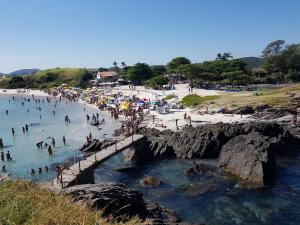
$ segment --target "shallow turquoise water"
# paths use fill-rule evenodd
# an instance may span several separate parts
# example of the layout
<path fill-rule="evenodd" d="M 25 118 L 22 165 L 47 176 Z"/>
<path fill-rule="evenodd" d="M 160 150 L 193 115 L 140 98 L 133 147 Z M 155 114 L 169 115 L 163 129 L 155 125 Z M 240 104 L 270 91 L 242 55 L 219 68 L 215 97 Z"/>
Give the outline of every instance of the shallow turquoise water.
<path fill-rule="evenodd" d="M 127 173 L 115 171 L 122 165 L 122 157 L 118 157 L 113 159 L 98 167 L 95 171 L 95 179 L 97 183 L 112 181 L 125 183 L 131 187 L 141 191 L 146 199 L 155 201 L 166 207 L 175 210 L 186 221 L 197 223 L 203 223 L 213 225 L 226 225 L 239 224 L 243 225 L 264 224 L 272 225 L 276 224 L 293 225 L 300 224 L 300 159 L 295 159 L 279 160 L 278 177 L 275 186 L 258 189 L 249 189 L 241 187 L 238 182 L 233 180 L 218 172 L 206 173 L 196 177 L 190 178 L 184 174 L 184 170 L 192 166 L 191 161 L 179 160 L 165 160 L 146 164 Z M 140 180 L 146 175 L 151 175 L 161 179 L 164 184 L 157 188 L 144 187 L 140 185 Z M 216 161 L 203 161 L 207 163 L 216 164 Z"/>
<path fill-rule="evenodd" d="M 54 172 L 55 164 L 62 162 L 67 158 L 74 159 L 74 156 L 78 157 L 82 154 L 77 150 L 84 143 L 89 132 L 92 132 L 93 136 L 102 139 L 105 137 L 110 137 L 115 129 L 119 127 L 117 123 L 111 120 L 110 116 L 100 113 L 100 118 L 105 118 L 106 122 L 100 131 L 98 129 L 87 124 L 85 114 L 95 112 L 95 109 L 87 107 L 85 113 L 83 104 L 75 103 L 71 103 L 64 101 L 57 103 L 56 109 L 54 106 L 55 102 L 53 97 L 50 104 L 43 98 L 45 103 L 36 103 L 33 101 L 25 102 L 23 107 L 21 95 L 16 97 L 14 102 L 11 97 L 5 96 L 0 96 L 0 137 L 2 137 L 5 145 L 4 152 L 10 151 L 13 161 L 11 162 L 6 161 L 4 162 L 0 161 L 0 166 L 5 165 L 7 169 L 13 177 L 23 177 L 31 179 L 48 180 L 54 176 Z M 46 141 L 50 143 L 49 137 L 54 137 L 56 141 L 56 146 L 52 157 L 48 155 L 47 149 L 37 149 L 36 142 L 40 140 Z M 43 167 L 47 165 L 51 170 L 47 173 L 37 174 L 34 176 L 29 175 L 30 168 L 34 168 L 37 171 L 39 167 Z M 29 127 L 29 131 L 24 134 L 22 128 L 26 124 L 34 124 Z M 64 121 L 65 114 L 70 117 L 71 123 L 67 125 Z M 63 146 L 62 137 L 65 134 L 67 146 Z M 15 136 L 12 135 L 11 128 L 14 128 L 16 132 Z M 6 108 L 9 111 L 7 116 L 5 112 Z M 41 112 L 36 108 L 41 106 Z M 52 114 L 55 109 L 55 116 Z M 40 114 L 42 117 L 40 120 Z"/>

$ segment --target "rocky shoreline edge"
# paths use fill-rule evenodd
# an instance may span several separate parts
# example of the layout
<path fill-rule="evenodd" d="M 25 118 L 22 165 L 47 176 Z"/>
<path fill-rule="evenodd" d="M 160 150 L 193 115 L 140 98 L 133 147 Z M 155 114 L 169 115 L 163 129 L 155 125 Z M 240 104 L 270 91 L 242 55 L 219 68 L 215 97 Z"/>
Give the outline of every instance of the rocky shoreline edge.
<path fill-rule="evenodd" d="M 142 140 L 143 144 L 126 151 L 125 159 L 140 163 L 164 159 L 218 159 L 218 169 L 236 177 L 241 181 L 251 185 L 256 188 L 271 184 L 276 180 L 276 157 L 294 157 L 298 152 L 297 146 L 299 146 L 300 142 L 299 128 L 291 125 L 287 125 L 269 122 L 248 122 L 241 124 L 226 124 L 222 123 L 202 125 L 195 127 L 189 127 L 184 130 L 177 132 L 169 130 L 160 131 L 152 128 L 142 128 L 139 132 L 145 136 Z M 175 211 L 162 207 L 156 203 L 147 201 L 143 198 L 143 194 L 121 183 L 107 183 L 105 184 L 88 184 L 72 186 L 62 190 L 55 190 L 56 193 L 70 196 L 73 202 L 80 204 L 84 204 L 92 208 L 99 210 L 104 217 L 120 221 L 128 219 L 134 216 L 138 216 L 146 224 L 164 225 L 163 224 L 191 225 L 191 223 L 181 222 L 180 216 Z M 195 166 L 184 171 L 189 176 L 201 171 L 202 166 Z M 5 180 L 9 177 L 0 176 L 0 182 Z M 100 146 L 106 146 L 110 143 L 103 142 Z"/>

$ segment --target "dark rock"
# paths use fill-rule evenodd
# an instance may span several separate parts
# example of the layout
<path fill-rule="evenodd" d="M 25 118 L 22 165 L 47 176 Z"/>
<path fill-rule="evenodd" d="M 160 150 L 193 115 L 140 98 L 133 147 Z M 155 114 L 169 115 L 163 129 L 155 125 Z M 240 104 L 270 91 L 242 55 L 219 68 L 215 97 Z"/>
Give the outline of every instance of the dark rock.
<path fill-rule="evenodd" d="M 70 187 L 61 191 L 61 193 L 71 196 L 72 200 L 101 211 L 101 215 L 105 217 L 110 217 L 119 221 L 123 221 L 133 216 L 137 216 L 143 220 L 147 220 L 150 224 L 157 225 L 172 224 L 176 225 L 181 222 L 180 217 L 173 211 L 160 206 L 156 203 L 144 201 L 141 193 L 125 186 L 124 184 L 116 183 L 110 183 L 106 184 L 93 184 L 81 185 Z"/>
<path fill-rule="evenodd" d="M 272 107 L 268 104 L 260 104 L 262 105 L 257 105 L 255 109 L 255 111 L 256 111 L 260 112 L 270 108 Z"/>
<path fill-rule="evenodd" d="M 278 151 L 288 152 L 293 150 L 296 145 L 299 144 L 299 138 L 291 133 L 287 127 L 275 123 L 249 122 L 251 123 L 237 124 L 226 124 L 222 123 L 202 125 L 202 126 L 188 128 L 180 132 L 173 132 L 169 130 L 163 131 L 161 132 L 155 129 L 146 129 L 141 132 L 145 135 L 145 147 L 141 149 L 137 149 L 136 156 L 134 156 L 140 160 L 150 160 L 166 158 L 175 158 L 173 157 L 190 159 L 197 158 L 218 158 L 220 152 L 223 145 L 233 138 L 239 135 L 246 135 L 253 132 L 257 132 L 265 136 L 278 138 L 282 144 L 285 144 L 285 148 L 279 149 Z"/>
<path fill-rule="evenodd" d="M 202 158 L 218 158 L 222 148 L 223 147 L 228 154 L 222 155 L 220 163 L 221 168 L 234 174 L 250 182 L 259 183 L 265 183 L 268 179 L 272 180 L 274 174 L 268 172 L 271 167 L 271 172 L 275 171 L 275 165 L 273 159 L 275 160 L 275 155 L 288 156 L 299 152 L 297 150 L 300 143 L 300 131 L 291 126 L 282 125 L 275 123 L 251 122 L 242 124 L 227 124 L 221 123 L 204 125 L 196 127 L 190 127 L 180 132 L 173 132 L 169 130 L 160 132 L 154 129 L 145 129 L 141 131 L 145 136 L 144 140 L 145 144 L 143 148 L 136 149 L 134 157 L 137 161 L 151 160 L 167 158 L 183 158 L 187 159 Z M 197 168 L 191 168 L 186 171 L 187 175 L 195 175 L 197 173 Z M 225 157 L 230 154 L 234 155 L 234 163 Z M 242 166 L 239 167 L 235 166 L 239 159 Z M 238 156 L 228 150 L 239 152 Z M 247 144 L 243 146 L 242 141 L 247 140 Z M 263 165 L 260 172 L 258 168 Z M 242 168 L 247 168 L 246 173 Z M 226 149 L 222 146 L 226 145 Z M 235 148 L 235 144 L 238 144 Z M 249 151 L 249 157 L 247 154 Z"/>
<path fill-rule="evenodd" d="M 219 160 L 219 164 L 220 168 L 227 172 L 229 172 L 248 182 L 259 185 L 263 185 L 271 182 L 275 176 L 276 169 L 276 165 L 275 154 L 278 143 L 278 141 L 276 137 L 271 138 L 264 136 L 260 133 L 256 132 L 251 133 L 246 135 L 240 135 L 232 139 L 227 143 L 223 147 L 220 154 Z"/>
<path fill-rule="evenodd" d="M 235 110 L 232 110 L 231 113 L 236 114 L 244 114 L 242 115 L 249 114 L 253 114 L 255 111 L 252 106 L 243 106 Z"/>
<path fill-rule="evenodd" d="M 185 174 L 188 176 L 203 175 L 201 174 L 212 172 L 216 172 L 217 170 L 217 168 L 211 165 L 206 164 L 202 163 L 198 164 L 194 161 L 193 162 L 193 167 L 191 167 L 185 170 Z"/>

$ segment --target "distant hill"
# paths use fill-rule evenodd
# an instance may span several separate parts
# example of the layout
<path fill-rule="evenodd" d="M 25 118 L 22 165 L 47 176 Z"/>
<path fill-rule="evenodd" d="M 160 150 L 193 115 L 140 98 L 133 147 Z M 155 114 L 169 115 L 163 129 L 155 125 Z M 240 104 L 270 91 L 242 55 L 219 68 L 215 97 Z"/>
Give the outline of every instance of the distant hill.
<path fill-rule="evenodd" d="M 244 57 L 242 58 L 238 58 L 243 61 L 247 64 L 247 65 L 249 69 L 259 68 L 261 65 L 261 63 L 262 59 L 258 57 Z"/>
<path fill-rule="evenodd" d="M 12 72 L 7 75 L 11 76 L 17 76 L 30 75 L 39 71 L 41 70 L 34 68 L 32 69 L 23 69 Z"/>

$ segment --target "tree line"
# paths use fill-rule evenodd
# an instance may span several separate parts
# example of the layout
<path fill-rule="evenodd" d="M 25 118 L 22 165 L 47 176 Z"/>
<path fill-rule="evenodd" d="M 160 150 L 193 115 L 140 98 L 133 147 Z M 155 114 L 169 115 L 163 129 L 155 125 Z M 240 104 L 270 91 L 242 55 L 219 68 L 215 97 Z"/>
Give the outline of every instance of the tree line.
<path fill-rule="evenodd" d="M 167 76 L 180 77 L 188 80 L 193 84 L 202 86 L 217 85 L 240 85 L 268 83 L 283 83 L 291 81 L 300 81 L 300 44 L 288 44 L 283 40 L 276 40 L 267 45 L 262 51 L 262 56 L 258 58 L 261 63 L 260 67 L 254 69 L 248 65 L 242 59 L 233 59 L 231 52 L 218 53 L 213 61 L 205 61 L 201 63 L 192 63 L 187 57 L 178 57 L 174 58 L 165 65 L 149 65 L 145 63 L 137 63 L 132 66 L 127 66 L 124 61 L 120 63 L 121 67 L 118 67 L 118 63 L 114 61 L 111 68 L 99 68 L 98 71 L 103 71 L 114 70 L 119 73 L 124 80 L 130 81 L 135 84 L 147 84 L 154 88 L 160 87 L 168 82 Z M 0 81 L 0 86 L 6 88 L 17 88 L 30 87 L 43 88 L 56 85 L 62 82 L 66 82 L 71 85 L 85 87 L 89 85 L 89 80 L 93 79 L 91 72 L 86 69 L 80 69 L 73 73 L 73 77 L 66 79 L 60 70 L 53 69 L 41 72 L 36 75 L 12 78 Z"/>

